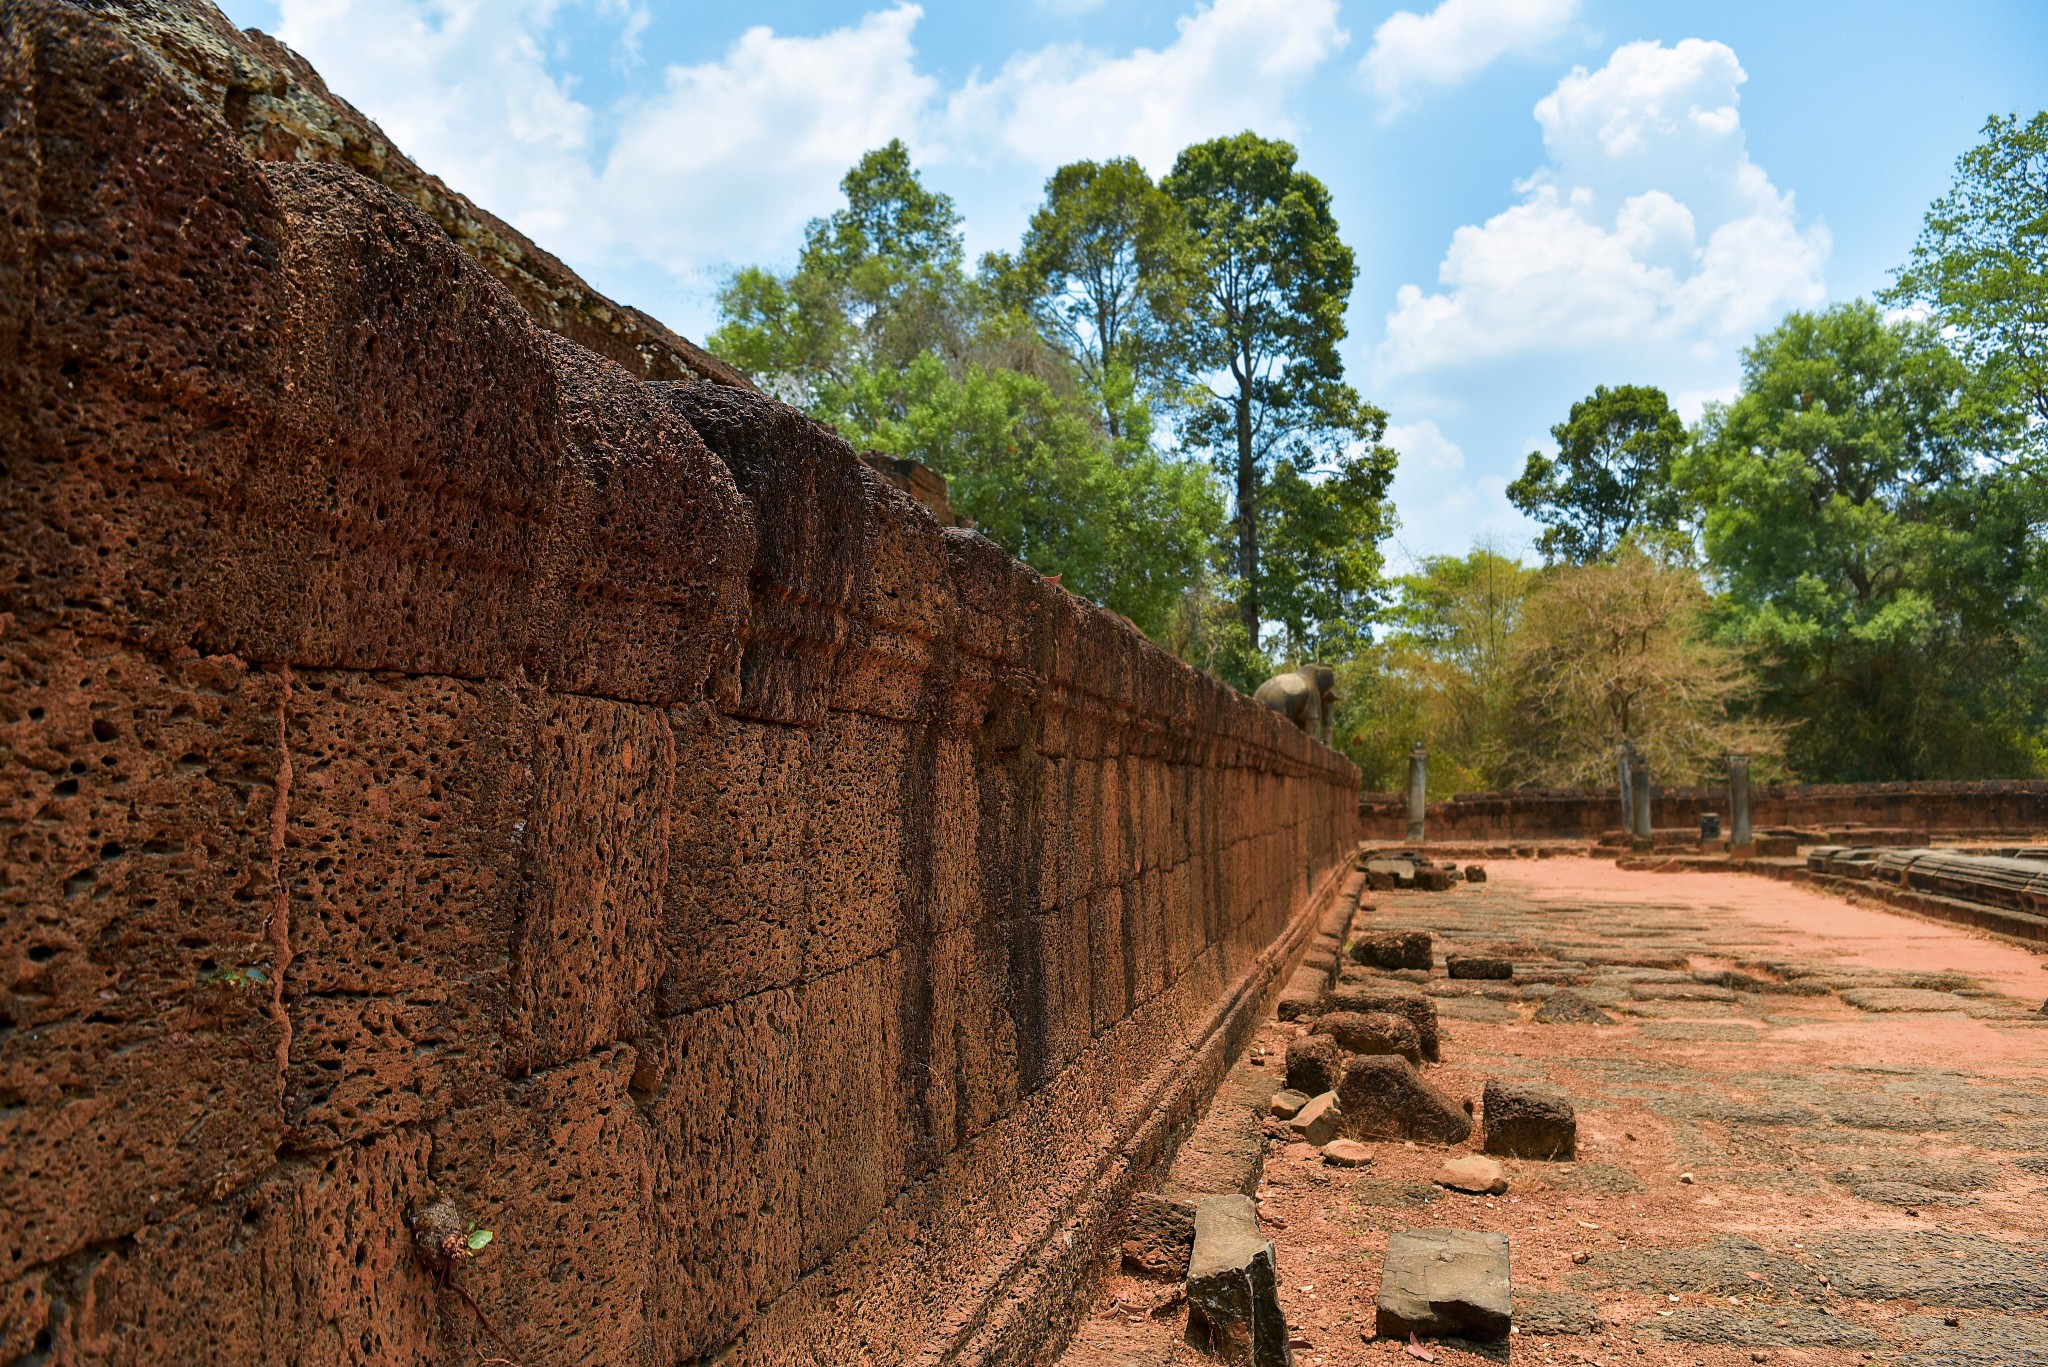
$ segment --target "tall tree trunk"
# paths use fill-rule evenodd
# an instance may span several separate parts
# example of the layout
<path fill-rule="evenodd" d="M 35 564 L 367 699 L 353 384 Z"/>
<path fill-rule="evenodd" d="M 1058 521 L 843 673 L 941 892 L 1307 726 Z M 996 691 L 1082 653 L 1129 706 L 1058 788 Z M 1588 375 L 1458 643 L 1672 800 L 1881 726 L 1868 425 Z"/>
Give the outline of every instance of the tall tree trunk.
<path fill-rule="evenodd" d="M 1259 640 L 1260 612 L 1258 597 L 1259 558 L 1258 525 L 1258 476 L 1253 449 L 1248 378 L 1242 380 L 1234 403 L 1237 448 L 1236 493 L 1238 532 L 1238 567 L 1243 586 L 1238 609 L 1252 645 L 1256 649 Z"/>

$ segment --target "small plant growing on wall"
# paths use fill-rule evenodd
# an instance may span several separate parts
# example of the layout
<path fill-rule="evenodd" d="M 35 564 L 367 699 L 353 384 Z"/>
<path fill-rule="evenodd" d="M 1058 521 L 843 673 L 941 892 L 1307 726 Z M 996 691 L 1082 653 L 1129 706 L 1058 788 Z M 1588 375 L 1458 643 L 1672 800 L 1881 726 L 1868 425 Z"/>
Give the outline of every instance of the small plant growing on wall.
<path fill-rule="evenodd" d="M 415 1252 L 423 1266 L 433 1273 L 440 1285 L 455 1292 L 494 1340 L 509 1351 L 512 1347 L 465 1288 L 453 1279 L 455 1270 L 462 1262 L 478 1257 L 495 1239 L 494 1232 L 472 1219 L 464 1218 L 453 1202 L 444 1197 L 431 1202 L 411 1218 Z M 508 1359 L 492 1359 L 491 1362 L 506 1363 Z"/>

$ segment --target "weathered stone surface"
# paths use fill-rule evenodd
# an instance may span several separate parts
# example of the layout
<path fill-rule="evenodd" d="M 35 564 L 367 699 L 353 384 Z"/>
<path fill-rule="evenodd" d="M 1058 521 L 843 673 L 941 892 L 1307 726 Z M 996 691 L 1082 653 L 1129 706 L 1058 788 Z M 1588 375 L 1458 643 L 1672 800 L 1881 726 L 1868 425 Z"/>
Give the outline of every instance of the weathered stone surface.
<path fill-rule="evenodd" d="M 1186 1275 L 1195 1236 L 1195 1203 L 1168 1198 L 1154 1193 L 1142 1192 L 1133 1194 L 1121 1250 L 1123 1269 L 1136 1275 L 1179 1279 Z"/>
<path fill-rule="evenodd" d="M 1507 1192 L 1509 1184 L 1505 1169 L 1498 1161 L 1481 1155 L 1467 1154 L 1449 1160 L 1440 1168 L 1434 1180 L 1440 1186 L 1470 1194 L 1502 1195 Z"/>
<path fill-rule="evenodd" d="M 1402 1016 L 1415 1027 L 1424 1059 L 1434 1061 L 1440 1056 L 1440 1037 L 1437 1005 L 1432 999 L 1420 992 L 1392 989 L 1342 982 L 1321 994 L 1321 1008 L 1324 1013 L 1343 1012 L 1363 1013 L 1386 1012 Z"/>
<path fill-rule="evenodd" d="M 1342 1117 L 1338 1094 L 1327 1091 L 1314 1097 L 1286 1122 L 1287 1131 L 1299 1141 L 1319 1146 L 1338 1136 L 1341 1130 Z"/>
<path fill-rule="evenodd" d="M 1255 1206 L 1248 1196 L 1232 1195 L 1206 1198 L 1196 1208 L 1193 1252 L 1188 1271 L 1189 1341 L 1203 1347 L 1225 1362 L 1260 1367 L 1290 1367 L 1293 1360 L 1285 1321 L 1279 1304 L 1277 1260 L 1274 1247 L 1259 1231 Z"/>
<path fill-rule="evenodd" d="M 1534 1013 L 1534 1021 L 1545 1024 L 1615 1024 L 1615 1018 L 1581 994 L 1568 988 L 1560 988 L 1549 995 Z"/>
<path fill-rule="evenodd" d="M 1513 961 L 1502 957 L 1479 955 L 1449 955 L 1446 960 L 1447 975 L 1454 979 L 1487 980 L 1507 980 L 1513 977 Z"/>
<path fill-rule="evenodd" d="M 1287 1049 L 1285 1078 L 1287 1089 L 1313 1096 L 1334 1090 L 1341 1079 L 1347 1053 L 1336 1038 L 1328 1034 L 1316 1033 L 1298 1037 L 1290 1042 Z"/>
<path fill-rule="evenodd" d="M 1389 1236 L 1377 1306 L 1376 1331 L 1383 1338 L 1405 1339 L 1410 1335 L 1495 1340 L 1510 1336 L 1512 1308 L 1508 1237 L 1502 1234 L 1440 1229 L 1399 1231 Z"/>
<path fill-rule="evenodd" d="M 1368 1146 L 1349 1139 L 1335 1138 L 1322 1145 L 1322 1159 L 1329 1166 L 1353 1168 L 1369 1165 L 1373 1160 L 1373 1152 Z"/>
<path fill-rule="evenodd" d="M 1401 1139 L 1447 1144 L 1462 1143 L 1471 1133 L 1472 1121 L 1464 1110 L 1430 1086 L 1407 1060 L 1396 1056 L 1358 1056 L 1348 1062 L 1338 1096 L 1343 1113 L 1342 1130 L 1347 1137 L 1363 1139 Z"/>
<path fill-rule="evenodd" d="M 1277 1000 L 1276 1013 L 1280 1020 L 1287 1021 L 1313 1015 L 1319 1010 L 1324 992 L 1328 984 L 1328 974 L 1311 967 L 1301 966 L 1296 969 Z"/>
<path fill-rule="evenodd" d="M 1466 880 L 1471 883 L 1482 883 L 1487 881 L 1487 872 L 1484 866 L 1476 864 L 1471 864 L 1466 866 L 1464 871 Z"/>
<path fill-rule="evenodd" d="M 1427 931 L 1380 931 L 1363 933 L 1354 938 L 1350 951 L 1351 958 L 1357 963 L 1387 970 L 1415 969 L 1427 971 L 1432 967 L 1432 938 Z"/>
<path fill-rule="evenodd" d="M 1275 1093 L 1269 1104 L 1269 1115 L 1284 1120 L 1293 1118 L 1312 1098 L 1310 1093 L 1288 1088 Z"/>
<path fill-rule="evenodd" d="M 734 1344 L 744 1360 L 911 1361 L 941 1338 L 967 1361 L 1020 1361 L 1062 1332 L 1070 1288 L 1117 1242 L 1115 1184 L 1075 1186 L 1121 1148 L 1138 1172 L 1203 1095 L 1218 1005 L 1265 998 L 1282 951 L 1319 920 L 1353 848 L 1357 772 L 1338 757 L 879 480 L 831 431 L 743 387 L 653 384 L 547 329 L 417 204 L 369 176 L 381 151 L 345 128 L 341 154 L 304 165 L 281 124 L 277 161 L 249 155 L 311 78 L 250 57 L 220 16 L 191 0 L 113 6 L 18 0 L 0 18 L 0 942 L 20 946 L 0 1049 L 0 1264 L 9 1270 L 5 1357 L 190 1362 L 247 1360 L 285 1345 L 308 1361 L 471 1362 L 493 1348 L 413 1255 L 407 1215 L 442 1195 L 501 1235 L 461 1278 L 522 1348 L 569 1361 L 691 1361 Z M 1078 1212 L 1075 1244 L 1019 1283 L 1008 1276 L 1052 1210 Z M 961 1305 L 963 1286 L 1005 1288 L 993 1306 Z M 1197 1060 L 1162 1084 L 1161 1059 Z"/>
<path fill-rule="evenodd" d="M 1413 1024 L 1405 1017 L 1388 1012 L 1331 1012 L 1316 1018 L 1314 1028 L 1317 1034 L 1330 1036 L 1349 1054 L 1397 1054 L 1419 1064 L 1422 1060 L 1420 1039 Z"/>
<path fill-rule="evenodd" d="M 1488 1080 L 1482 1095 L 1485 1153 L 1546 1160 L 1569 1160 L 1575 1156 L 1576 1132 L 1575 1112 L 1569 1097 L 1559 1089 L 1541 1084 L 1517 1081 Z"/>

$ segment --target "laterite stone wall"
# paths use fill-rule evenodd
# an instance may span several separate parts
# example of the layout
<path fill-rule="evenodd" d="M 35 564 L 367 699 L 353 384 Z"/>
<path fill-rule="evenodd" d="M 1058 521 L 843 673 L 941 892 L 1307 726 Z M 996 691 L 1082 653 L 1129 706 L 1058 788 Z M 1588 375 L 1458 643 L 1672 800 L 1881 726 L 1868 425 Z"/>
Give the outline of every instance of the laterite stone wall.
<path fill-rule="evenodd" d="M 831 433 L 744 387 L 651 383 L 547 330 L 422 211 L 345 166 L 254 160 L 209 101 L 99 5 L 20 0 L 0 8 L 0 938 L 10 970 L 0 1041 L 0 1362 L 593 1363 L 1039 1361 L 1056 1348 L 1105 1250 L 1114 1198 L 1156 1159 L 1162 1109 L 1194 1105 L 1185 1077 L 1276 980 L 1334 890 L 1358 833 L 1353 767 L 878 479 Z M 504 1342 L 414 1256 L 408 1218 L 442 1196 L 496 1237 L 455 1275 Z"/>

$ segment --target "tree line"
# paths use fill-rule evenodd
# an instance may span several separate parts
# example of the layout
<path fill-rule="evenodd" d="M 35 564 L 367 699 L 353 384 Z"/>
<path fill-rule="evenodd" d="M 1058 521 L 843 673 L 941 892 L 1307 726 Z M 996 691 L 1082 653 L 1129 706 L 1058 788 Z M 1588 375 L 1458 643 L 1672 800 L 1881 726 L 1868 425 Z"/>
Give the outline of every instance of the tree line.
<path fill-rule="evenodd" d="M 1552 429 L 1556 453 L 1531 453 L 1508 498 L 1541 526 L 1536 565 L 1487 546 L 1388 579 L 1381 546 L 1394 527 L 1386 414 L 1347 384 L 1338 350 L 1356 267 L 1322 186 L 1286 143 L 1247 133 L 1190 146 L 1156 183 L 1134 159 L 1073 163 L 1054 172 L 1017 248 L 967 264 L 957 207 L 922 181 L 899 141 L 865 155 L 842 182 L 845 207 L 810 224 L 795 270 L 741 269 L 722 290 L 713 348 L 862 448 L 916 459 L 948 478 L 955 506 L 1002 546 L 1238 688 L 1311 657 L 1338 667 L 1340 740 L 1374 788 L 1399 785 L 1412 741 L 1430 745 L 1433 790 L 1607 781 L 1619 739 L 1644 748 L 1660 781 L 1709 778 L 1730 749 L 1758 756 L 1758 773 L 1830 781 L 2048 774 L 2048 114 L 1991 119 L 1882 296 L 1789 316 L 1744 351 L 1739 393 L 1686 425 L 1654 386 L 1600 386 Z"/>
<path fill-rule="evenodd" d="M 1385 574 L 1380 546 L 1392 525 L 1387 496 L 1396 458 L 1382 441 L 1387 418 L 1345 381 L 1338 348 L 1356 269 L 1322 182 L 1298 168 L 1293 146 L 1247 133 L 1190 146 L 1157 183 L 1133 158 L 1061 166 L 1015 251 L 988 254 L 969 271 L 955 203 L 925 185 L 900 140 L 866 154 L 841 182 L 846 206 L 810 224 L 794 271 L 743 268 L 721 290 L 713 349 L 865 450 L 915 459 L 947 478 L 954 506 L 990 538 L 1072 590 L 1126 616 L 1150 637 L 1241 688 L 1255 687 L 1278 654 L 1349 654 L 1369 632 Z"/>

